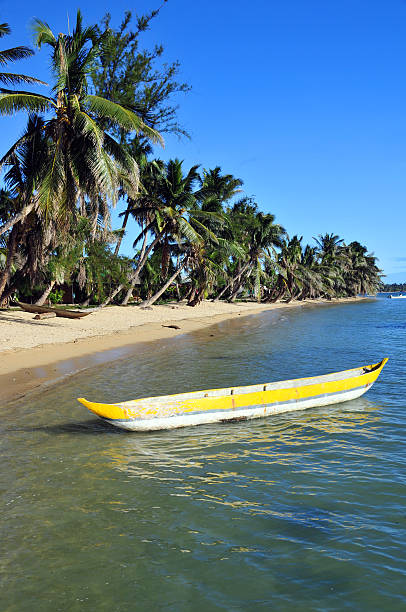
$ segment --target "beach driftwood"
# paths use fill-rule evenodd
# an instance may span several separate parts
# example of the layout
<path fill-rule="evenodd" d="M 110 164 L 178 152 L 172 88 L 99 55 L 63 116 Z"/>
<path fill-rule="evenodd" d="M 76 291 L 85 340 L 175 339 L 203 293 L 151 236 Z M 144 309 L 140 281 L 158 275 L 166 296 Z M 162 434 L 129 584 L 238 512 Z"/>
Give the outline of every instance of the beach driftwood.
<path fill-rule="evenodd" d="M 20 306 L 24 311 L 29 312 L 35 314 L 40 314 L 53 312 L 58 317 L 68 318 L 75 319 L 81 318 L 91 313 L 89 311 L 85 312 L 73 311 L 64 309 L 60 309 L 49 307 L 28 304 L 17 301 L 18 306 Z"/>
<path fill-rule="evenodd" d="M 52 318 L 56 317 L 56 313 L 52 312 L 47 312 L 39 314 L 38 314 L 33 317 L 34 320 L 40 320 L 45 319 Z"/>

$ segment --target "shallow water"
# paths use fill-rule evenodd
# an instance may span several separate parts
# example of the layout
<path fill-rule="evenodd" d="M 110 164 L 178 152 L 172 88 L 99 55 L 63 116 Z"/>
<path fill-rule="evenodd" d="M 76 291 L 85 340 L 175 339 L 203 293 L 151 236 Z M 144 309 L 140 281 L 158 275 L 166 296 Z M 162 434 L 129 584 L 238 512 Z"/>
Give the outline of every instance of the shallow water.
<path fill-rule="evenodd" d="M 406 610 L 406 507 L 405 380 L 406 302 L 380 299 L 369 302 L 271 312 L 221 323 L 200 332 L 139 348 L 137 355 L 79 375 L 38 396 L 2 409 L 1 434 L 1 606 L 2 612 L 44 611 L 223 610 Z M 325 373 L 378 361 L 385 356 L 391 357 L 377 384 L 363 398 L 343 404 L 241 423 L 214 425 L 145 434 L 123 432 L 95 419 L 73 399 L 79 396 L 109 401 L 196 389 L 248 384 Z"/>

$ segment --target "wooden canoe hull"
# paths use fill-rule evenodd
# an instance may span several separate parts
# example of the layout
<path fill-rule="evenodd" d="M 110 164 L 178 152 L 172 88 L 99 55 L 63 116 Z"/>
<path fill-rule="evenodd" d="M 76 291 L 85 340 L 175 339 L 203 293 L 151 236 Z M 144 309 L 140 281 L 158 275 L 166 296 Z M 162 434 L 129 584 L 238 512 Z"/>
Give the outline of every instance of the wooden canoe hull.
<path fill-rule="evenodd" d="M 209 390 L 175 395 L 147 398 L 114 404 L 105 404 L 90 402 L 84 398 L 78 398 L 79 402 L 103 419 L 120 428 L 135 431 L 148 431 L 177 428 L 186 426 L 219 422 L 229 422 L 259 418 L 282 413 L 339 403 L 360 397 L 374 384 L 388 359 L 383 359 L 380 363 L 323 376 L 242 387 Z"/>
<path fill-rule="evenodd" d="M 76 319 L 81 318 L 87 316 L 91 312 L 86 312 L 72 311 L 63 309 L 59 309 L 45 306 L 40 306 L 32 304 L 28 304 L 20 302 L 16 302 L 24 311 L 35 314 L 51 313 L 49 312 L 55 313 L 57 317 Z"/>

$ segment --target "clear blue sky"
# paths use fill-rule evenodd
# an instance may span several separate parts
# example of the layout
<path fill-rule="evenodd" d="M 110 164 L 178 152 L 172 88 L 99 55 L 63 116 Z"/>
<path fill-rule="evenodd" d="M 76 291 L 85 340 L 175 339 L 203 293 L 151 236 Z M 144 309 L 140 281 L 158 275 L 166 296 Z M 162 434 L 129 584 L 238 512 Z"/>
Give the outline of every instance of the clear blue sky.
<path fill-rule="evenodd" d="M 406 281 L 406 73 L 406 2 L 402 0 L 267 0 L 169 0 L 143 40 L 147 48 L 156 43 L 164 43 L 166 61 L 181 61 L 181 78 L 193 85 L 192 93 L 179 98 L 179 119 L 193 137 L 190 141 L 167 137 L 165 150 L 156 152 L 161 158 L 180 157 L 189 166 L 198 163 L 207 168 L 217 166 L 243 179 L 245 192 L 256 197 L 262 210 L 273 213 L 291 235 L 298 233 L 308 242 L 317 234 L 333 231 L 349 242 L 357 239 L 374 252 L 389 281 Z M 35 16 L 47 21 L 55 32 L 67 31 L 67 11 L 72 22 L 79 6 L 88 23 L 98 22 L 106 11 L 111 12 L 113 24 L 117 26 L 126 8 L 141 14 L 158 6 L 160 0 L 143 0 L 136 3 L 120 0 L 113 2 L 84 0 L 76 6 L 65 2 L 0 0 L 0 21 L 7 21 L 13 29 L 12 36 L 1 39 L 2 47 L 31 42 L 30 19 Z M 0 118 L 0 154 L 19 135 L 26 120 L 21 115 L 14 118 Z M 13 69 L 49 80 L 47 55 L 45 49 L 31 59 L 14 65 Z"/>

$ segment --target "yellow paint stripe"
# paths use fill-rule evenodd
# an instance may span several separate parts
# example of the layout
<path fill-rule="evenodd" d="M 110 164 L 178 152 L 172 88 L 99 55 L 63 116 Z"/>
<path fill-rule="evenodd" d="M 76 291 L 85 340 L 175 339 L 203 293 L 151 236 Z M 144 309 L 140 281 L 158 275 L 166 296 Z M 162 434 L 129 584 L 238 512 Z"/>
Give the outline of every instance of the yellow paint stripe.
<path fill-rule="evenodd" d="M 196 392 L 200 397 L 193 397 L 176 400 L 177 395 L 168 396 L 165 404 L 153 404 L 149 408 L 148 403 L 157 398 L 146 398 L 135 400 L 131 407 L 125 407 L 114 404 L 106 404 L 90 402 L 83 398 L 77 399 L 90 410 L 99 416 L 114 420 L 125 420 L 138 417 L 150 417 L 161 416 L 161 411 L 166 408 L 168 416 L 199 411 L 224 410 L 229 410 L 251 406 L 286 402 L 294 400 L 301 400 L 333 393 L 348 391 L 366 385 L 372 384 L 378 377 L 388 358 L 384 358 L 377 369 L 368 373 L 336 381 L 329 381 L 321 383 L 302 385 L 295 387 L 250 393 L 207 397 L 201 397 L 202 392 Z M 320 377 L 312 377 L 304 379 L 297 379 L 298 382 Z M 367 368 L 373 368 L 380 364 L 373 364 Z M 216 389 L 203 392 L 209 394 Z M 347 372 L 360 370 L 356 368 Z"/>

